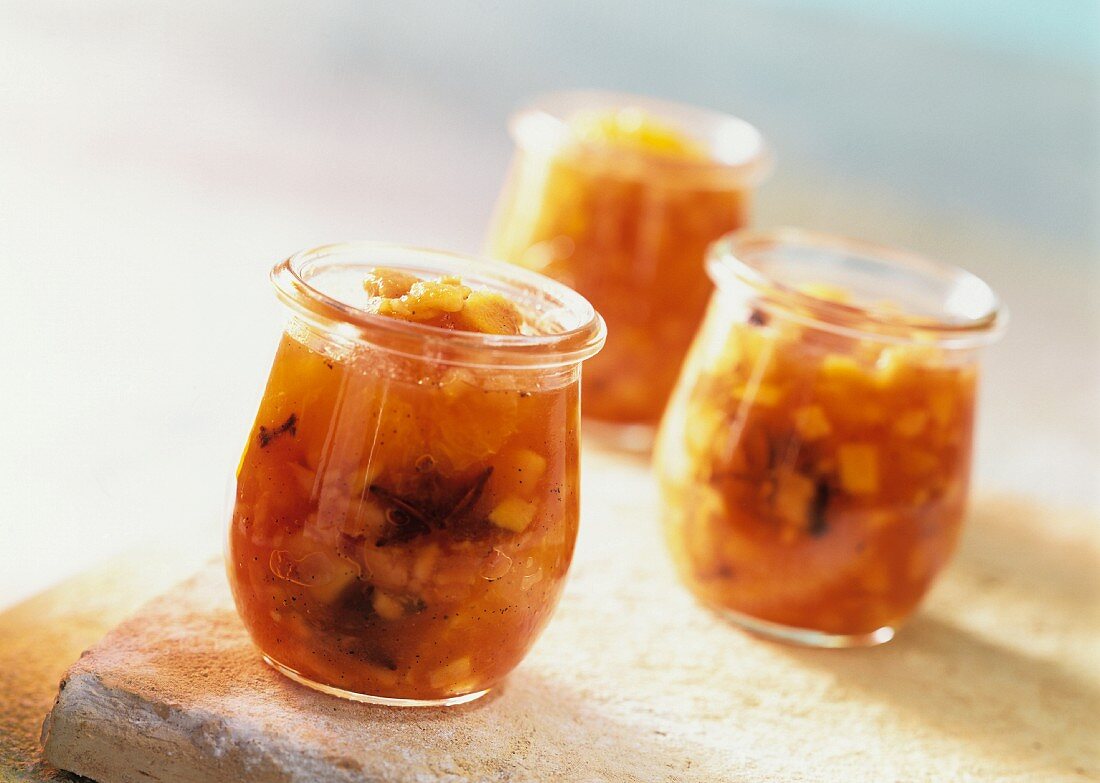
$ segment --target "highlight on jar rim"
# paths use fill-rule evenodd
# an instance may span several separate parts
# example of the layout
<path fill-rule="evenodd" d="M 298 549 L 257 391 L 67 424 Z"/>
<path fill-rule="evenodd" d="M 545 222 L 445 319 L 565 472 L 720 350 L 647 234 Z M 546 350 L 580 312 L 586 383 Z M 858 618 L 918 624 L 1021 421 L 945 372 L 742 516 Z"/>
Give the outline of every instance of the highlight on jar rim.
<path fill-rule="evenodd" d="M 929 341 L 946 348 L 971 348 L 993 343 L 1004 334 L 1009 313 L 989 285 L 965 269 L 902 250 L 853 239 L 795 228 L 786 227 L 767 230 L 746 229 L 732 233 L 712 244 L 706 263 L 710 276 L 719 289 L 747 285 L 762 304 L 782 309 L 787 317 L 806 322 L 827 331 L 886 342 Z"/>

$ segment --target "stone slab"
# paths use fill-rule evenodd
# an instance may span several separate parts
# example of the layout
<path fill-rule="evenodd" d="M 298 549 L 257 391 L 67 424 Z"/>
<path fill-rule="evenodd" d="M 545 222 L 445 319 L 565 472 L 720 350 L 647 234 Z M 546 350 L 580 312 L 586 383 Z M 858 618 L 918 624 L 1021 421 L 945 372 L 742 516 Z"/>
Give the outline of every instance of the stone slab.
<path fill-rule="evenodd" d="M 1017 500 L 985 498 L 976 502 L 960 552 L 920 615 L 889 644 L 869 650 L 807 650 L 770 643 L 742 633 L 697 606 L 677 585 L 661 546 L 652 487 L 642 466 L 608 460 L 586 504 L 577 559 L 561 608 L 542 640 L 505 685 L 479 702 L 451 709 L 399 710 L 351 703 L 309 691 L 264 666 L 234 615 L 222 571 L 216 564 L 142 609 L 71 666 L 45 729 L 46 755 L 53 764 L 104 781 L 424 781 L 790 781 L 931 780 L 1076 781 L 1100 779 L 1100 552 L 1096 519 L 1040 509 Z"/>
<path fill-rule="evenodd" d="M 74 776 L 50 768 L 42 759 L 39 742 L 42 720 L 56 698 L 59 683 L 67 669 L 80 654 L 148 600 L 194 571 L 194 562 L 166 552 L 136 552 L 108 561 L 0 613 L 0 783 L 38 783 L 76 780 Z"/>

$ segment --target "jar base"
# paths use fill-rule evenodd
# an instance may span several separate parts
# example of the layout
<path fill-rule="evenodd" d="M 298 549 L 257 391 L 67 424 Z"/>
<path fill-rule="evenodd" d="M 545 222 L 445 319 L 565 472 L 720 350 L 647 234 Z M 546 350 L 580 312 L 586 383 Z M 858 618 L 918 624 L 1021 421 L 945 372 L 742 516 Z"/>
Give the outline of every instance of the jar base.
<path fill-rule="evenodd" d="M 409 699 L 378 696 L 350 691 L 316 682 L 304 676 L 295 670 L 278 662 L 266 654 L 262 654 L 263 660 L 277 671 L 297 683 L 326 694 L 353 701 L 377 705 L 397 707 L 440 707 L 460 705 L 474 701 L 487 694 L 490 689 L 439 699 Z"/>
<path fill-rule="evenodd" d="M 760 619 L 725 608 L 720 608 L 717 613 L 733 624 L 755 635 L 773 640 L 806 647 L 838 649 L 875 646 L 888 642 L 895 636 L 896 630 L 895 626 L 883 626 L 869 632 L 854 634 L 838 634 L 812 629 L 791 626 Z"/>

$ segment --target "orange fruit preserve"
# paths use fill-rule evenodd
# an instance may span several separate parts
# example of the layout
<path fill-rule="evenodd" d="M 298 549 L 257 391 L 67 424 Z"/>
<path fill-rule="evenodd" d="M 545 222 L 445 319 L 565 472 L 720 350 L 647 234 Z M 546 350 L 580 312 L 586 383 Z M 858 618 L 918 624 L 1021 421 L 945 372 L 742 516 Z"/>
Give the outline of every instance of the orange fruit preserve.
<path fill-rule="evenodd" d="M 747 224 L 752 190 L 767 166 L 763 143 L 755 129 L 731 117 L 644 99 L 583 93 L 551 97 L 515 117 L 513 130 L 519 149 L 501 198 L 489 243 L 490 254 L 556 278 L 587 296 L 608 321 L 609 337 L 605 350 L 585 369 L 585 416 L 620 424 L 655 424 L 661 415 L 712 288 L 702 265 L 707 245 L 723 234 Z"/>
<path fill-rule="evenodd" d="M 955 548 L 964 515 L 970 472 L 977 376 L 974 348 L 989 325 L 959 326 L 948 320 L 911 319 L 888 303 L 862 306 L 836 285 L 769 286 L 761 291 L 728 279 L 712 304 L 662 428 L 656 452 L 668 544 L 684 581 L 705 603 L 725 611 L 751 629 L 807 643 L 837 646 L 884 641 L 914 610 Z M 806 266 L 811 274 L 828 273 L 831 249 L 817 249 L 806 239 L 792 242 L 802 254 L 817 252 L 823 257 Z M 745 257 L 775 252 L 747 238 Z M 754 266 L 754 286 L 775 269 Z"/>
<path fill-rule="evenodd" d="M 547 334 L 507 293 L 483 289 L 452 274 L 426 274 L 410 269 L 363 268 L 356 326 L 368 339 L 350 339 L 312 312 L 293 319 L 282 337 L 254 425 L 240 463 L 229 534 L 228 563 L 233 591 L 243 622 L 264 655 L 287 675 L 343 695 L 399 703 L 447 702 L 481 694 L 517 665 L 551 616 L 571 560 L 578 522 L 578 361 L 550 369 L 506 364 L 507 351 L 527 351 Z M 513 341 L 515 348 L 479 348 L 482 339 Z M 478 362 L 450 350 L 457 342 L 481 355 Z"/>

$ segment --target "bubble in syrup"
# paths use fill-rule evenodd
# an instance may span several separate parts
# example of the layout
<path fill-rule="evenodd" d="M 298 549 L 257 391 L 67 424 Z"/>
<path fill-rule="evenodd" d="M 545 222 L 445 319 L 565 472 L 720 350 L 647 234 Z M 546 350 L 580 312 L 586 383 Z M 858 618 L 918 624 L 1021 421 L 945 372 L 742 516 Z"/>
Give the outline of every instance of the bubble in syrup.
<path fill-rule="evenodd" d="M 488 581 L 494 581 L 503 577 L 511 570 L 513 563 L 513 559 L 495 547 L 492 552 L 483 562 L 480 572 L 480 576 Z"/>

